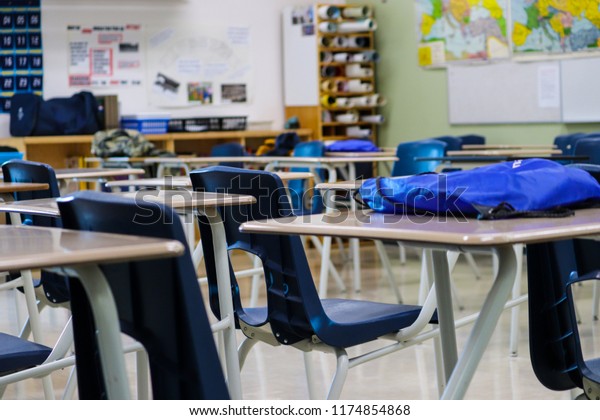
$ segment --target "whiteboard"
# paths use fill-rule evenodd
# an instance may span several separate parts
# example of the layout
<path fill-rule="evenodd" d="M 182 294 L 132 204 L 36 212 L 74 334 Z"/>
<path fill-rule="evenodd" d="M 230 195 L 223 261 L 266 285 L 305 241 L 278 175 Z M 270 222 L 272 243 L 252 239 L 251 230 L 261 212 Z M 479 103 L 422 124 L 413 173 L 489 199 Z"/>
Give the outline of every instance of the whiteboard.
<path fill-rule="evenodd" d="M 566 60 L 561 63 L 561 82 L 563 93 L 563 122 L 600 122 L 600 58 L 593 58 Z"/>
<path fill-rule="evenodd" d="M 561 122 L 561 107 L 560 66 L 559 62 L 503 62 L 480 65 L 456 65 L 448 66 L 447 74 L 448 82 L 449 124 L 521 123 L 540 122 Z"/>

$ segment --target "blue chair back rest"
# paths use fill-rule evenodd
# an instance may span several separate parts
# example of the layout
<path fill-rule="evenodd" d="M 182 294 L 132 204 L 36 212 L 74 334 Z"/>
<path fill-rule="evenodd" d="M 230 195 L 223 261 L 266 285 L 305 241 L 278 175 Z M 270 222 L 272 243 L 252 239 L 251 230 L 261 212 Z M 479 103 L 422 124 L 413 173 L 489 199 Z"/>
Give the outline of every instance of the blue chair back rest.
<path fill-rule="evenodd" d="M 600 165 L 600 136 L 596 137 L 590 137 L 581 138 L 575 142 L 574 155 L 584 155 L 589 157 L 588 163 L 595 165 Z"/>
<path fill-rule="evenodd" d="M 442 157 L 445 155 L 446 143 L 438 140 L 429 139 L 410 142 L 401 143 L 397 146 L 396 155 L 399 160 L 395 162 L 392 171 L 392 176 L 399 176 L 412 175 L 427 172 L 433 172 L 437 166 L 442 162 L 440 161 L 416 161 L 415 157 L 427 157 L 431 158 Z"/>
<path fill-rule="evenodd" d="M 465 134 L 467 135 L 456 136 L 461 140 L 463 145 L 483 145 L 487 142 L 484 136 L 475 134 Z"/>
<path fill-rule="evenodd" d="M 122 331 L 141 342 L 148 352 L 154 399 L 226 399 L 228 395 L 194 267 L 187 247 L 182 257 L 105 265 L 101 267 L 109 283 L 116 302 Z M 84 191 L 62 199 L 58 203 L 64 225 L 69 229 L 156 237 L 176 240 L 187 243 L 179 217 L 167 206 L 96 192 Z M 94 324 L 85 293 L 79 281 L 71 280 L 72 306 L 79 394 L 80 398 L 100 399 L 105 397 L 104 383 L 96 355 Z"/>
<path fill-rule="evenodd" d="M 211 157 L 218 157 L 241 156 L 245 156 L 246 154 L 244 147 L 240 144 L 235 142 L 231 142 L 229 143 L 219 144 L 212 147 L 210 154 Z M 222 162 L 218 165 L 227 166 L 241 168 L 244 166 L 242 162 Z"/>
<path fill-rule="evenodd" d="M 5 182 L 18 182 L 45 183 L 49 185 L 49 189 L 36 191 L 26 191 L 13 193 L 16 201 L 36 199 L 56 198 L 60 196 L 60 192 L 54 169 L 49 165 L 37 162 L 18 160 L 11 160 L 2 165 L 3 178 Z M 41 281 L 47 298 L 54 303 L 62 303 L 67 302 L 70 298 L 68 283 L 68 278 L 57 273 L 42 270 L 41 275 Z M 41 216 L 22 215 L 21 218 L 23 224 L 36 226 L 49 227 L 62 227 L 61 218 Z"/>
<path fill-rule="evenodd" d="M 239 229 L 241 224 L 247 221 L 268 219 L 293 215 L 292 209 L 281 180 L 274 174 L 269 172 L 220 167 L 211 167 L 192 171 L 190 175 L 194 190 L 199 191 L 252 195 L 257 199 L 254 205 L 223 207 L 218 209 L 224 222 L 228 246 L 230 250 L 239 249 L 259 256 L 262 261 L 267 289 L 267 303 L 271 328 L 278 341 L 285 344 L 293 344 L 301 340 L 309 338 L 314 334 L 311 324 L 311 320 L 325 319 L 326 317 L 315 287 L 304 251 L 299 237 L 286 235 L 268 235 L 241 233 Z M 212 310 L 219 317 L 216 305 L 217 291 L 211 231 L 205 218 L 199 215 L 199 224 L 203 244 Z M 239 287 L 230 268 L 232 279 L 232 290 L 236 312 L 243 311 L 239 299 Z"/>
<path fill-rule="evenodd" d="M 287 186 L 290 196 L 293 210 L 298 213 L 321 213 L 324 209 L 323 198 L 319 190 L 315 189 L 309 193 L 313 194 L 310 202 L 311 204 L 309 208 L 306 207 L 303 198 L 307 191 L 306 185 L 308 184 L 309 180 L 290 180 Z M 293 151 L 293 156 L 298 157 L 322 157 L 325 153 L 325 147 L 322 141 L 298 142 Z M 291 168 L 291 172 L 309 172 L 310 168 Z M 317 170 L 318 176 L 324 180 L 324 170 Z"/>
<path fill-rule="evenodd" d="M 2 165 L 3 178 L 5 182 L 36 183 L 45 183 L 49 185 L 49 189 L 45 190 L 17 192 L 13 194 L 16 201 L 36 199 L 55 198 L 60 196 L 60 192 L 54 169 L 51 166 L 44 163 L 20 160 L 11 160 Z M 24 224 L 28 224 L 38 226 L 57 227 L 61 226 L 59 218 L 25 215 L 22 218 Z"/>
<path fill-rule="evenodd" d="M 433 139 L 437 140 L 442 141 L 447 144 L 446 145 L 446 151 L 454 151 L 461 150 L 462 148 L 462 141 L 459 137 L 449 136 L 440 136 L 438 137 L 434 137 Z"/>
<path fill-rule="evenodd" d="M 0 164 L 2 164 L 10 160 L 22 160 L 24 155 L 23 153 L 19 152 L 0 151 Z"/>
<path fill-rule="evenodd" d="M 563 154 L 568 155 L 574 155 L 572 148 L 573 136 L 576 138 L 584 133 L 570 133 L 568 134 L 564 134 L 556 136 L 553 143 L 561 150 Z"/>
<path fill-rule="evenodd" d="M 577 366 L 578 354 L 581 350 L 577 335 L 573 330 L 571 321 L 575 316 L 568 302 L 566 290 L 566 282 L 572 272 L 577 270 L 573 240 L 527 245 L 529 327 L 529 336 L 530 356 L 534 373 L 542 384 L 552 390 L 566 390 L 582 386 L 582 376 Z"/>

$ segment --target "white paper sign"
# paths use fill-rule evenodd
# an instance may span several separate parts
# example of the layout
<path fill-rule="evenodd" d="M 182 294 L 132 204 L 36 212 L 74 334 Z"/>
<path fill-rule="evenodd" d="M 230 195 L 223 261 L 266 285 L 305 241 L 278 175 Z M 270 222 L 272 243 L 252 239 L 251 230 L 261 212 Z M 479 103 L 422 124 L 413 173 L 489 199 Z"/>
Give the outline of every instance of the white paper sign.
<path fill-rule="evenodd" d="M 538 70 L 538 104 L 540 108 L 556 108 L 560 107 L 560 98 L 561 94 L 560 87 L 560 71 L 558 63 L 549 65 L 540 66 Z"/>

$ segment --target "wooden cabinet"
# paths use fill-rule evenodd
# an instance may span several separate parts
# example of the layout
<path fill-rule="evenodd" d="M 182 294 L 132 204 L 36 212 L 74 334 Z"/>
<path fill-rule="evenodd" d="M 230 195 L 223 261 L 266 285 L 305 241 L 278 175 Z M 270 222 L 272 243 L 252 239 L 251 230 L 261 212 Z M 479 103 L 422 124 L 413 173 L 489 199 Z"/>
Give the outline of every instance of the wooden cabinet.
<path fill-rule="evenodd" d="M 376 63 L 379 57 L 374 48 L 375 44 L 374 33 L 376 26 L 371 7 L 362 5 L 333 5 L 319 4 L 314 6 L 310 14 L 313 18 L 314 35 L 311 43 L 298 37 L 298 31 L 284 11 L 284 45 L 291 51 L 284 51 L 284 67 L 285 85 L 292 91 L 297 88 L 294 84 L 305 83 L 304 89 L 315 94 L 300 92 L 296 95 L 286 95 L 286 117 L 297 116 L 302 127 L 311 127 L 318 137 L 325 141 L 353 138 L 368 138 L 377 142 L 377 127 L 383 121 L 379 111 L 385 100 L 376 91 L 375 71 Z M 316 72 L 316 77 L 304 77 L 306 81 L 290 79 Z M 300 32 L 304 38 L 309 31 L 304 29 Z M 309 69 L 307 63 L 314 63 L 315 68 Z M 297 66 L 304 66 L 304 71 L 298 71 Z M 302 54 L 306 56 L 306 60 L 301 59 Z"/>
<path fill-rule="evenodd" d="M 71 136 L 12 137 L 0 139 L 0 145 L 15 147 L 25 154 L 25 159 L 47 163 L 56 168 L 74 167 L 82 166 L 83 158 L 91 156 L 92 135 L 77 135 Z M 232 142 L 239 142 L 251 151 L 256 149 L 266 139 L 275 137 L 285 131 L 269 130 L 247 130 L 241 131 L 202 132 L 194 133 L 173 133 L 145 135 L 147 139 L 154 143 L 157 148 L 181 154 L 208 155 L 212 146 L 219 143 Z M 311 138 L 313 131 L 308 129 L 295 130 L 303 141 Z"/>

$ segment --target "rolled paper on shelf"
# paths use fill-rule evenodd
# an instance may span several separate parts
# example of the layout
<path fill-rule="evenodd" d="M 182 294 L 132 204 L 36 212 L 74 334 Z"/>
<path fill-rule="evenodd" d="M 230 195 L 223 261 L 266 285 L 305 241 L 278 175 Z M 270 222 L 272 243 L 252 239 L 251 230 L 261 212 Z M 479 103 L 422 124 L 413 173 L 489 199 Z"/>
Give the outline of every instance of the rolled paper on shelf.
<path fill-rule="evenodd" d="M 338 62 L 344 63 L 349 61 L 349 54 L 347 53 L 335 53 L 337 54 L 333 54 L 333 61 Z"/>
<path fill-rule="evenodd" d="M 363 67 L 359 64 L 350 64 L 345 66 L 345 70 L 347 78 L 348 77 L 369 77 L 373 75 L 373 70 L 369 68 Z"/>
<path fill-rule="evenodd" d="M 378 124 L 380 124 L 384 122 L 384 117 L 381 115 L 364 115 L 360 117 L 361 121 Z"/>
<path fill-rule="evenodd" d="M 321 46 L 326 47 L 330 47 L 332 43 L 332 37 L 320 37 L 319 41 Z"/>
<path fill-rule="evenodd" d="M 363 19 L 365 20 L 350 21 L 342 22 L 338 25 L 337 30 L 339 32 L 368 32 L 376 30 L 377 26 L 376 22 L 372 19 Z"/>
<path fill-rule="evenodd" d="M 336 81 L 332 80 L 326 80 L 321 83 L 321 90 L 327 92 L 336 92 L 338 87 L 338 83 Z"/>
<path fill-rule="evenodd" d="M 324 77 L 334 77 L 339 75 L 340 71 L 341 70 L 337 67 L 333 66 L 325 66 L 321 68 L 321 76 Z"/>
<path fill-rule="evenodd" d="M 348 106 L 355 107 L 364 107 L 369 106 L 369 99 L 366 95 L 361 97 L 354 97 L 348 98 L 349 102 Z"/>
<path fill-rule="evenodd" d="M 336 98 L 332 96 L 328 95 L 322 95 L 321 98 L 321 104 L 325 107 L 329 108 L 336 107 Z"/>
<path fill-rule="evenodd" d="M 374 94 L 367 97 L 368 101 L 368 106 L 374 106 L 372 107 L 379 106 L 383 106 L 388 102 L 381 95 L 377 94 Z"/>
<path fill-rule="evenodd" d="M 320 32 L 329 33 L 337 32 L 338 28 L 337 24 L 333 22 L 321 22 L 319 25 L 319 30 Z"/>
<path fill-rule="evenodd" d="M 322 122 L 325 123 L 332 122 L 332 119 L 331 112 L 326 110 L 322 110 Z"/>
<path fill-rule="evenodd" d="M 363 82 L 359 80 L 354 79 L 347 82 L 347 90 L 350 92 L 370 92 L 372 89 L 372 85 L 369 83 L 363 83 Z"/>
<path fill-rule="evenodd" d="M 339 107 L 344 108 L 349 106 L 350 104 L 349 98 L 343 97 L 339 97 L 341 98 L 337 98 L 336 103 L 337 107 Z"/>
<path fill-rule="evenodd" d="M 372 16 L 372 12 L 370 7 L 366 6 L 360 7 L 347 7 L 342 10 L 342 16 L 345 18 L 353 18 L 362 19 L 367 18 Z"/>
<path fill-rule="evenodd" d="M 331 45 L 331 47 L 340 48 L 344 48 L 348 46 L 348 37 L 342 36 L 335 36 L 337 37 L 333 37 Z"/>
<path fill-rule="evenodd" d="M 323 63 L 329 63 L 333 61 L 334 60 L 334 56 L 331 52 L 323 51 L 320 54 L 320 61 Z"/>
<path fill-rule="evenodd" d="M 370 47 L 370 41 L 369 37 L 363 36 L 357 36 L 355 37 L 348 37 L 348 47 L 353 48 L 366 48 Z"/>
<path fill-rule="evenodd" d="M 345 113 L 336 115 L 335 118 L 336 121 L 342 123 L 354 123 L 358 122 L 359 118 L 359 117 L 358 113 L 354 112 L 349 112 L 351 113 Z"/>
<path fill-rule="evenodd" d="M 379 55 L 376 51 L 372 50 L 373 51 L 365 51 L 360 53 L 352 54 L 350 57 L 349 61 L 354 62 L 374 62 L 379 60 Z"/>
<path fill-rule="evenodd" d="M 317 12 L 318 16 L 322 19 L 335 19 L 339 18 L 341 14 L 340 12 L 340 8 L 336 6 L 326 5 L 319 7 Z"/>
<path fill-rule="evenodd" d="M 369 137 L 371 134 L 371 130 L 367 128 L 361 128 L 358 126 L 348 126 L 346 130 L 346 134 L 347 136 L 356 137 Z"/>
<path fill-rule="evenodd" d="M 348 90 L 348 82 L 343 80 L 339 80 L 336 84 L 337 84 L 337 91 L 340 92 L 347 92 Z"/>

